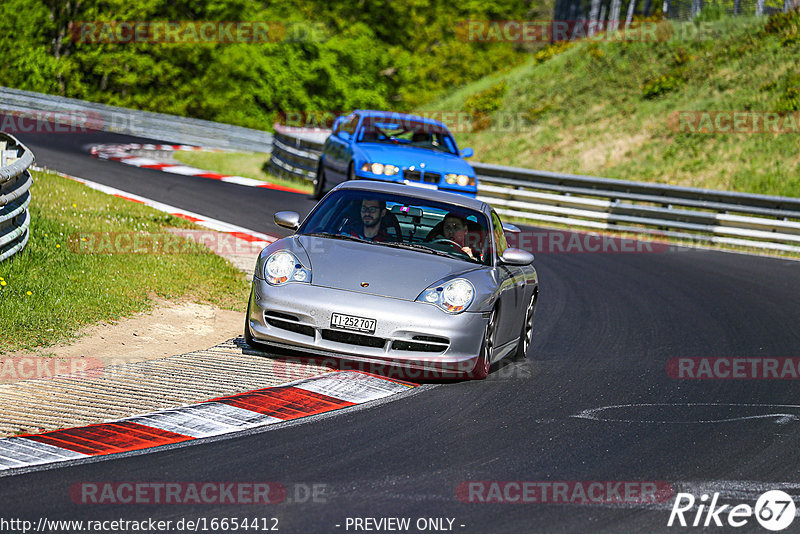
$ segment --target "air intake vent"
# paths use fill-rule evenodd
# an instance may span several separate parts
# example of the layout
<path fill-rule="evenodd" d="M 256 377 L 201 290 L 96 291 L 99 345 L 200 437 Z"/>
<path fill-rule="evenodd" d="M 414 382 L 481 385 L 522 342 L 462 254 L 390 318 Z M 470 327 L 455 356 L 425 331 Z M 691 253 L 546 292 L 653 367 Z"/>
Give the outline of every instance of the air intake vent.
<path fill-rule="evenodd" d="M 336 342 L 368 347 L 381 348 L 385 346 L 386 342 L 385 338 L 334 330 L 325 329 L 320 331 L 323 339 Z"/>
<path fill-rule="evenodd" d="M 444 352 L 449 346 L 449 340 L 446 338 L 431 336 L 418 335 L 412 337 L 413 341 L 399 340 L 392 341 L 392 350 L 404 351 L 437 353 Z"/>
<path fill-rule="evenodd" d="M 422 176 L 421 172 L 419 171 L 414 170 L 414 171 L 413 171 L 408 170 L 404 171 L 404 178 L 411 181 L 420 181 Z"/>
<path fill-rule="evenodd" d="M 299 319 L 295 316 L 273 310 L 265 312 L 265 322 L 269 325 L 273 327 L 293 332 L 310 337 L 315 337 L 315 332 L 313 327 L 299 323 Z"/>

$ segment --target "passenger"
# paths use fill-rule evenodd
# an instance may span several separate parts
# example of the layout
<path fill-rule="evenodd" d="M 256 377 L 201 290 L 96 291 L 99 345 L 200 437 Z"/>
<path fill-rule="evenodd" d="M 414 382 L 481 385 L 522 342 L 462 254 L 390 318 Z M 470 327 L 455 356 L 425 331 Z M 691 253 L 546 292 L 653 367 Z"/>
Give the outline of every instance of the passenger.
<path fill-rule="evenodd" d="M 471 246 L 477 244 L 479 237 L 470 232 L 467 220 L 451 212 L 445 216 L 442 229 L 442 233 L 445 239 L 452 241 L 460 247 L 462 251 L 468 255 L 472 259 L 477 261 L 480 254 L 476 249 L 474 252 Z"/>

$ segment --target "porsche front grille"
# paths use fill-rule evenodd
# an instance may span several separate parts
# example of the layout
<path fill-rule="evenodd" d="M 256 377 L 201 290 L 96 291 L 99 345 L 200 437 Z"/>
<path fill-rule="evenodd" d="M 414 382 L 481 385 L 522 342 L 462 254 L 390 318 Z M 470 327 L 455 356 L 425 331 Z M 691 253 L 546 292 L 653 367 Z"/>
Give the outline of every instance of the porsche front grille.
<path fill-rule="evenodd" d="M 320 332 L 322 338 L 329 341 L 376 348 L 383 348 L 386 343 L 386 339 L 374 336 L 335 330 L 325 329 L 321 329 Z"/>

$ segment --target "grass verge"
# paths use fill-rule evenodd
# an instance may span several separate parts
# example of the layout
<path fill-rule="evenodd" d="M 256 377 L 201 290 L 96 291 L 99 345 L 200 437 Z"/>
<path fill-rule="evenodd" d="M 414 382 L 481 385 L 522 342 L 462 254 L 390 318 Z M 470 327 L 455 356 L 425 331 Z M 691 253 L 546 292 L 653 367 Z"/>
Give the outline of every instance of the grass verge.
<path fill-rule="evenodd" d="M 199 245 L 186 243 L 180 247 L 181 253 L 89 253 L 69 244 L 78 234 L 95 233 L 165 234 L 168 228 L 198 228 L 191 223 L 142 205 L 104 194 L 48 172 L 33 172 L 35 180 L 30 209 L 32 220 L 31 238 L 25 249 L 0 264 L 0 353 L 49 345 L 75 337 L 82 327 L 102 321 L 110 321 L 151 309 L 154 297 L 210 303 L 218 307 L 244 311 L 249 288 L 244 275 L 225 260 Z"/>
<path fill-rule="evenodd" d="M 800 196 L 800 125 L 792 126 L 800 113 L 800 13 L 760 18 L 742 17 L 672 26 L 673 36 L 660 41 L 584 41 L 554 50 L 553 54 L 533 56 L 525 65 L 472 83 L 425 107 L 425 111 L 467 112 L 481 119 L 456 133 L 460 145 L 473 147 L 479 161 L 553 171 L 783 196 Z M 794 133 L 702 133 L 681 127 L 677 112 L 740 111 L 750 113 L 773 113 L 781 117 L 780 124 Z"/>
<path fill-rule="evenodd" d="M 279 177 L 264 171 L 269 161 L 269 154 L 261 153 L 237 152 L 176 151 L 173 156 L 177 160 L 187 165 L 228 175 L 239 176 L 260 180 L 278 185 L 296 188 L 310 194 L 313 189 L 312 184 L 306 180 L 299 179 L 295 180 Z"/>

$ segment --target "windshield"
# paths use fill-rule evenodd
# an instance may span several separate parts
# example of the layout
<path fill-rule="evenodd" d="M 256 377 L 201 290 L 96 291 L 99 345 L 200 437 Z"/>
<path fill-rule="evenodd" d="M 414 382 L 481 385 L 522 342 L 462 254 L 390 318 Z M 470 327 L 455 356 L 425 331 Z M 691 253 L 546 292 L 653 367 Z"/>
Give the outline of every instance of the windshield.
<path fill-rule="evenodd" d="M 357 190 L 339 190 L 328 195 L 303 224 L 297 233 L 301 235 L 314 235 L 332 238 L 356 240 L 377 245 L 409 249 L 429 254 L 436 254 L 474 263 L 492 265 L 492 237 L 487 220 L 483 213 L 451 204 L 429 201 L 421 198 Z"/>
<path fill-rule="evenodd" d="M 396 119 L 389 117 L 365 117 L 357 141 L 361 142 L 372 142 L 411 146 L 458 155 L 458 151 L 455 143 L 446 128 L 435 124 L 431 124 L 408 118 Z"/>

